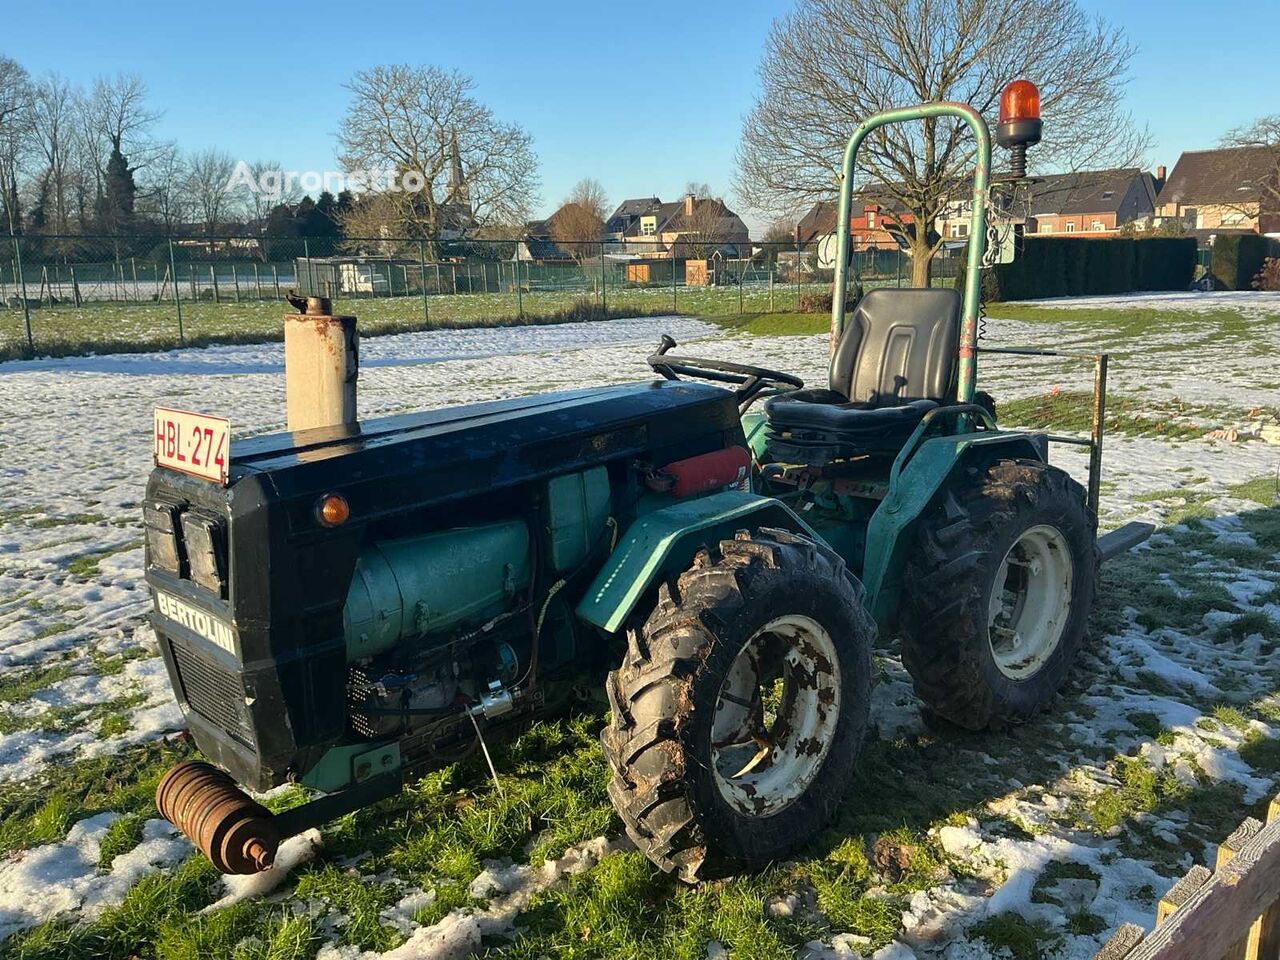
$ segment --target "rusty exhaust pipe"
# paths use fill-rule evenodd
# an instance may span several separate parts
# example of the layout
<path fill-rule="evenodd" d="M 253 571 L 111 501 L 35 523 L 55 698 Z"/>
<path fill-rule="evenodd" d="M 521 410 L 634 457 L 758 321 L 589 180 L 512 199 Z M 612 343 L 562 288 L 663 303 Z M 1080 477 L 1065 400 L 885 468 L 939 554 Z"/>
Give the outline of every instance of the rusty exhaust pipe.
<path fill-rule="evenodd" d="M 165 774 L 157 787 L 156 804 L 160 813 L 190 839 L 222 874 L 255 874 L 271 866 L 282 838 L 273 814 L 240 790 L 230 776 L 208 763 L 194 760 L 177 764 Z"/>

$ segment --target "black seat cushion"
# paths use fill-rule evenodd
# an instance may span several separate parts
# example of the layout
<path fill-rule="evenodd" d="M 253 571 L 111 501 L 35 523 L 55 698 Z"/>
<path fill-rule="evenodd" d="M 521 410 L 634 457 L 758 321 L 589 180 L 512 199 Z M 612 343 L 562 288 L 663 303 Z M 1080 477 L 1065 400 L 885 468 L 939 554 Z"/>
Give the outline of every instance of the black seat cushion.
<path fill-rule="evenodd" d="M 781 431 L 794 430 L 813 430 L 852 438 L 858 435 L 878 433 L 884 431 L 905 431 L 909 433 L 928 411 L 937 407 L 937 403 L 931 400 L 918 400 L 898 406 L 874 407 L 853 402 L 835 403 L 811 402 L 787 394 L 771 398 L 764 404 L 771 428 Z"/>

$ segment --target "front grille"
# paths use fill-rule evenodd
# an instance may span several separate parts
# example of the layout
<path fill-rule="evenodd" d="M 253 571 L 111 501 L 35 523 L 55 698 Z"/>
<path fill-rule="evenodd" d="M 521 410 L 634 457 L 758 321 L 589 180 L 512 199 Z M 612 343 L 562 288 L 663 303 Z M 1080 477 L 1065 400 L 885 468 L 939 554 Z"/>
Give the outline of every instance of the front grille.
<path fill-rule="evenodd" d="M 253 747 L 252 730 L 245 713 L 243 684 L 237 675 L 205 659 L 179 642 L 169 641 L 182 690 L 182 695 L 192 710 L 247 746 Z"/>

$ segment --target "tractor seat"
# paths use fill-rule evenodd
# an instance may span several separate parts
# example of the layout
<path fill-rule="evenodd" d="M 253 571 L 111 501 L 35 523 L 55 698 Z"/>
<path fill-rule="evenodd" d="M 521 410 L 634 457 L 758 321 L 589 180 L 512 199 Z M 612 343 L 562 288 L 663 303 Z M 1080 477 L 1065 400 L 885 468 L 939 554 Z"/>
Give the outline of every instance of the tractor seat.
<path fill-rule="evenodd" d="M 773 461 L 815 463 L 872 452 L 891 451 L 900 447 L 928 411 L 955 400 L 961 297 L 954 289 L 879 289 L 871 290 L 859 301 L 837 345 L 830 367 L 829 389 L 802 390 L 770 398 L 764 406 L 767 417 L 766 457 Z"/>

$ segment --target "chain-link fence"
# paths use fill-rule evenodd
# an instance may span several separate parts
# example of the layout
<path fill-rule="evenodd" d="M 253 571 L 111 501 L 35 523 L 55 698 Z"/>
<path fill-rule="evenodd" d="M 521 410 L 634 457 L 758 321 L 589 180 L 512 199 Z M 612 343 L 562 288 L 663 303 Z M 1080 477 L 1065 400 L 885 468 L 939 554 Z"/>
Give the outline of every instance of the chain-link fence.
<path fill-rule="evenodd" d="M 835 245 L 831 238 L 808 243 L 612 241 L 374 239 L 226 237 L 32 237 L 0 238 L 0 359 L 31 355 L 140 350 L 224 342 L 254 342 L 279 338 L 287 291 L 331 297 L 335 312 L 357 314 L 365 334 L 467 326 L 539 323 L 674 313 L 705 316 L 797 311 L 820 313 L 828 308 Z M 863 285 L 912 285 L 912 264 L 908 253 L 890 243 L 862 246 L 854 255 Z M 932 284 L 953 283 L 962 252 L 946 247 L 929 264 Z"/>

